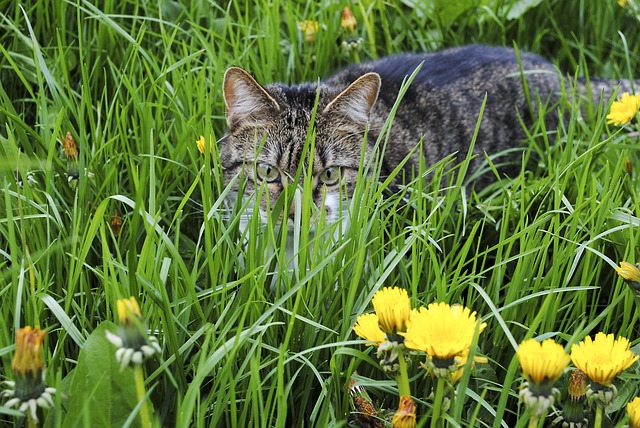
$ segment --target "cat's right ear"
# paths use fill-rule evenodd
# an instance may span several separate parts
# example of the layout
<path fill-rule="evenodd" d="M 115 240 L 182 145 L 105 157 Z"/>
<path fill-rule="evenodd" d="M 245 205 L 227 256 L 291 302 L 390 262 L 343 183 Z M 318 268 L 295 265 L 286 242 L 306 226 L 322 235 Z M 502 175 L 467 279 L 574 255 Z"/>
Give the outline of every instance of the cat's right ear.
<path fill-rule="evenodd" d="M 227 125 L 230 129 L 240 125 L 258 126 L 268 121 L 272 117 L 273 112 L 277 112 L 281 109 L 278 104 L 254 78 L 244 70 L 238 67 L 230 67 L 225 73 L 224 77 L 223 90 L 226 108 Z"/>
<path fill-rule="evenodd" d="M 351 122 L 364 126 L 368 122 L 370 112 L 377 99 L 381 83 L 381 77 L 376 73 L 370 72 L 361 76 L 335 97 L 323 110 L 323 114 L 332 114 L 337 115 L 342 119 L 347 119 Z"/>

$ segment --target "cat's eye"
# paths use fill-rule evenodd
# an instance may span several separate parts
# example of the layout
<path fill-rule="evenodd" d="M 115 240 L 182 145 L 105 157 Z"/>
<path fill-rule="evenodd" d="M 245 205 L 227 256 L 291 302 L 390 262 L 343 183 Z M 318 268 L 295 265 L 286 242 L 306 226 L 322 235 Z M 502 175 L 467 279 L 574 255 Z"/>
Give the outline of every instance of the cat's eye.
<path fill-rule="evenodd" d="M 268 182 L 275 182 L 280 178 L 280 174 L 279 170 L 272 166 L 268 164 L 257 164 L 256 170 L 258 177 L 262 180 Z"/>
<path fill-rule="evenodd" d="M 319 176 L 318 178 L 321 183 L 328 186 L 332 186 L 338 184 L 340 180 L 341 176 L 341 172 L 339 167 L 329 167 L 324 170 Z"/>

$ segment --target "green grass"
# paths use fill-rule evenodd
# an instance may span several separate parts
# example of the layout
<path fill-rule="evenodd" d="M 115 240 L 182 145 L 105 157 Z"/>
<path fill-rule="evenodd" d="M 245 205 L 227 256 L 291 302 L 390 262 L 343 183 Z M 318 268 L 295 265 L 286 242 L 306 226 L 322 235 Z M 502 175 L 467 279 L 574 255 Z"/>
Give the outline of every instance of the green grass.
<path fill-rule="evenodd" d="M 391 195 L 371 180 L 360 180 L 351 227 L 330 241 L 335 225 L 321 225 L 314 236 L 302 221 L 297 267 L 290 275 L 282 242 L 287 236 L 253 218 L 245 236 L 237 227 L 241 206 L 227 210 L 215 143 L 210 157 L 202 157 L 194 144 L 201 134 L 216 141 L 225 133 L 222 75 L 231 64 L 244 67 L 262 83 L 316 80 L 358 59 L 341 50 L 340 14 L 345 4 L 254 0 L 224 3 L 104 1 L 99 9 L 87 1 L 22 3 L 0 0 L 0 300 L 0 380 L 14 379 L 11 368 L 17 327 L 37 325 L 48 331 L 43 348 L 47 384 L 58 389 L 53 410 L 38 413 L 47 426 L 139 426 L 132 370 L 119 371 L 103 330 L 117 320 L 116 299 L 135 296 L 150 330 L 159 337 L 163 355 L 144 363 L 149 401 L 159 426 L 345 426 L 353 417 L 346 386 L 353 373 L 379 407 L 392 414 L 398 403 L 396 383 L 380 372 L 375 354 L 351 330 L 357 316 L 371 310 L 370 299 L 380 287 L 395 285 L 407 289 L 415 307 L 437 301 L 465 304 L 489 324 L 478 340 L 478 352 L 490 360 L 478 367 L 448 413 L 461 426 L 512 426 L 527 420 L 517 396 L 522 379 L 514 347 L 528 337 L 554 337 L 566 347 L 600 331 L 626 336 L 637 346 L 640 315 L 633 296 L 612 268 L 620 261 L 640 262 L 638 250 L 640 148 L 637 135 L 605 124 L 606 105 L 577 108 L 555 134 L 545 139 L 536 127 L 524 145 L 527 168 L 511 179 L 503 178 L 477 194 L 457 185 L 450 168 L 465 166 L 445 160 L 430 168 L 432 182 L 417 181 L 404 195 Z M 360 60 L 406 51 L 422 51 L 475 42 L 519 47 L 545 55 L 570 76 L 639 77 L 640 46 L 638 21 L 613 1 L 468 1 L 466 6 L 440 0 L 391 2 L 366 0 L 349 4 L 358 21 L 357 35 L 363 39 Z M 419 426 L 429 424 L 431 385 L 415 359 L 410 368 Z M 607 414 L 614 423 L 623 420 L 625 403 L 640 392 L 636 365 L 617 382 L 621 394 Z M 78 165 L 70 165 L 61 148 L 68 131 L 79 145 Z M 314 44 L 306 42 L 297 25 L 303 19 L 321 22 Z M 27 422 L 0 406 L 0 425 Z M 67 180 L 68 168 L 79 170 L 79 179 Z M 110 226 L 116 216 L 124 220 L 119 231 Z M 450 183 L 450 191 L 440 191 L 440 183 Z M 565 377 L 557 385 L 566 390 Z"/>

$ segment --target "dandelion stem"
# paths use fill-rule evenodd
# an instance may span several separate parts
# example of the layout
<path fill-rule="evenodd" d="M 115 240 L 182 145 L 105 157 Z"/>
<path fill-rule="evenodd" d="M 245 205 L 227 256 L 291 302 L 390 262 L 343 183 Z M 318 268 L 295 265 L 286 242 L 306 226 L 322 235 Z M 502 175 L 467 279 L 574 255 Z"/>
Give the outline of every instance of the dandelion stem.
<path fill-rule="evenodd" d="M 444 394 L 445 379 L 442 377 L 438 377 L 438 381 L 437 386 L 432 415 L 430 428 L 434 428 L 438 426 L 438 420 L 440 419 L 440 415 Z"/>
<path fill-rule="evenodd" d="M 529 418 L 528 428 L 536 428 L 538 425 L 539 418 L 537 416 L 533 415 Z"/>
<path fill-rule="evenodd" d="M 594 428 L 600 428 L 602 425 L 602 421 L 603 407 L 602 405 L 598 405 L 596 408 L 596 411 L 594 423 Z"/>
<path fill-rule="evenodd" d="M 399 396 L 410 396 L 411 394 L 409 382 L 407 366 L 406 361 L 404 357 L 404 352 L 399 352 L 398 358 L 399 366 L 399 375 L 395 378 L 398 385 Z"/>
<path fill-rule="evenodd" d="M 36 422 L 33 418 L 29 412 L 28 414 L 28 419 L 27 417 L 28 423 L 28 428 L 36 428 L 37 425 Z"/>
<path fill-rule="evenodd" d="M 134 374 L 136 386 L 137 397 L 138 401 L 143 401 L 140 409 L 141 425 L 144 428 L 151 428 L 151 421 L 146 396 L 145 398 L 146 393 L 144 383 L 144 376 L 142 366 L 137 364 L 134 367 Z"/>

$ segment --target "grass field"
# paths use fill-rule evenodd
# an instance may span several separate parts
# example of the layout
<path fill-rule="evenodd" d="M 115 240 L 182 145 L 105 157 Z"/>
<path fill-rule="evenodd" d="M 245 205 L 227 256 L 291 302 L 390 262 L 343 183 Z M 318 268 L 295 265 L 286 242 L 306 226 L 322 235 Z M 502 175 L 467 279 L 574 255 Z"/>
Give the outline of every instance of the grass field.
<path fill-rule="evenodd" d="M 0 407 L 0 426 L 96 427 L 101 426 L 262 427 L 388 426 L 398 405 L 398 384 L 381 371 L 374 350 L 352 332 L 358 315 L 372 311 L 371 297 L 385 285 L 406 288 L 414 308 L 434 302 L 460 303 L 474 310 L 487 326 L 477 339 L 477 354 L 489 359 L 464 376 L 441 419 L 433 422 L 435 383 L 418 364 L 425 356 L 413 354 L 408 371 L 419 426 L 527 426 L 532 419 L 518 396 L 523 379 L 515 351 L 522 340 L 553 338 L 565 348 L 601 331 L 630 339 L 633 350 L 638 350 L 640 313 L 634 295 L 614 269 L 621 262 L 639 263 L 640 151 L 637 120 L 621 127 L 605 123 L 609 104 L 571 106 L 571 84 L 559 108 L 568 120 L 545 138 L 537 125 L 522 146 L 528 163 L 519 176 L 501 179 L 477 193 L 456 184 L 453 169 L 463 169 L 470 159 L 445 160 L 429 168 L 433 181 L 417 180 L 404 195 L 391 195 L 374 180 L 359 180 L 349 229 L 334 235 L 336 225 L 318 225 L 314 235 L 304 220 L 295 243 L 297 259 L 286 260 L 283 234 L 253 217 L 244 236 L 238 227 L 242 206 L 226 209 L 216 142 L 225 132 L 221 81 L 226 68 L 235 64 L 249 70 L 260 83 L 313 81 L 351 63 L 405 51 L 428 51 L 469 43 L 515 46 L 547 57 L 570 77 L 640 78 L 640 22 L 635 1 L 537 0 L 297 2 L 275 0 L 219 1 L 25 1 L 0 0 L 0 353 L 0 381 L 15 381 L 16 330 L 27 325 L 47 330 L 41 351 L 48 386 L 56 389 L 51 410 L 37 409 L 38 422 L 13 408 Z M 135 368 L 121 369 L 105 331 L 117 332 L 119 298 L 136 298 L 143 319 L 162 350 Z M 640 393 L 640 372 L 636 363 L 614 380 L 619 394 L 602 414 L 603 426 L 624 423 L 626 403 Z M 379 414 L 378 425 L 355 412 L 348 385 L 352 378 L 365 388 Z M 567 401 L 567 370 L 556 384 L 562 394 L 548 412 L 547 423 L 559 416 Z M 341 28 L 341 12 L 349 5 L 358 23 L 353 34 Z M 308 19 L 319 23 L 311 42 L 298 24 Z M 203 135 L 213 150 L 202 156 L 195 143 Z M 361 39 L 359 50 L 345 51 L 342 41 Z M 77 157 L 62 148 L 72 138 L 79 148 Z M 584 412 L 593 423 L 594 408 Z"/>

